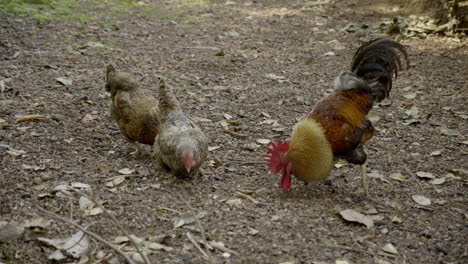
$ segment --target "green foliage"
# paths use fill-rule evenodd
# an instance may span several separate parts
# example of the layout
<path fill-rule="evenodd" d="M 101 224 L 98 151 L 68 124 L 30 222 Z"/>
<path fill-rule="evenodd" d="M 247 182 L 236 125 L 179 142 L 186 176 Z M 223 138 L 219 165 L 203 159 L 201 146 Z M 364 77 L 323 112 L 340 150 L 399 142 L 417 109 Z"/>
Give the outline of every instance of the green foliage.
<path fill-rule="evenodd" d="M 189 0 L 187 1 L 188 5 L 204 5 L 212 3 L 212 0 Z"/>
<path fill-rule="evenodd" d="M 81 11 L 77 2 L 73 0 L 1 0 L 0 5 L 0 9 L 7 12 L 12 13 L 23 15 L 31 16 L 41 21 L 57 19 L 73 19 L 88 20 L 89 18 L 85 12 Z"/>
<path fill-rule="evenodd" d="M 86 21 L 99 19 L 91 12 L 87 12 L 86 8 L 94 6 L 104 5 L 107 12 L 118 12 L 124 9 L 132 8 L 137 6 L 136 1 L 132 0 L 94 0 L 96 1 L 88 0 L 0 0 L 0 11 L 33 17 L 40 21 L 57 20 L 77 20 Z"/>

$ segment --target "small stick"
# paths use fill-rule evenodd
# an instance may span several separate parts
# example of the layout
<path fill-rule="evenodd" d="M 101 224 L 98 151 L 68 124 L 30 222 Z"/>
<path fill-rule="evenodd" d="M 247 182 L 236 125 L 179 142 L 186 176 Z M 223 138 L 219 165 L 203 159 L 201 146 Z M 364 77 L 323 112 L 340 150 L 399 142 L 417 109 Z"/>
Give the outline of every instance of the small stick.
<path fill-rule="evenodd" d="M 247 194 L 237 191 L 235 193 L 237 197 L 244 199 L 246 199 L 250 201 L 255 204 L 256 204 L 260 203 L 251 196 Z"/>
<path fill-rule="evenodd" d="M 211 245 L 212 247 L 221 251 L 235 255 L 239 255 L 240 254 L 236 251 L 225 247 L 216 243 L 211 243 Z"/>
<path fill-rule="evenodd" d="M 126 259 L 128 263 L 132 264 L 136 264 L 133 260 L 118 248 L 113 245 L 95 233 L 86 229 L 80 225 L 77 224 L 72 221 L 54 213 L 41 208 L 37 208 L 38 211 L 47 216 L 71 225 L 72 226 L 78 229 L 109 247 L 115 251 L 120 255 Z"/>
<path fill-rule="evenodd" d="M 191 47 L 182 47 L 185 49 L 207 49 L 214 50 L 218 50 L 221 49 L 217 47 L 203 46 L 193 46 Z"/>
<path fill-rule="evenodd" d="M 157 206 L 157 208 L 172 212 L 174 212 L 180 215 L 181 214 L 182 214 L 181 212 L 174 209 L 169 208 L 161 206 Z"/>
<path fill-rule="evenodd" d="M 250 165 L 261 164 L 266 164 L 264 165 L 268 164 L 264 161 L 250 161 L 248 162 L 243 162 L 240 164 L 241 166 L 246 165 Z"/>
<path fill-rule="evenodd" d="M 175 193 L 166 189 L 161 189 L 163 190 L 170 193 L 171 194 L 177 196 L 179 200 L 183 201 L 189 208 L 191 212 L 194 216 L 196 222 L 200 231 L 204 245 L 207 250 L 207 252 L 205 253 L 210 263 L 211 261 L 211 256 L 206 238 L 205 233 L 203 226 L 202 226 L 197 214 L 195 214 L 195 210 L 194 209 L 187 200 L 183 198 L 181 194 L 177 193 Z"/>
<path fill-rule="evenodd" d="M 89 199 L 96 205 L 100 207 L 103 211 L 114 223 L 124 234 L 125 236 L 129 238 L 129 239 L 136 249 L 137 251 L 143 259 L 145 264 L 151 264 L 151 263 L 146 255 L 141 250 L 139 245 L 127 231 L 128 230 L 124 229 L 114 216 L 110 213 L 97 201 L 93 198 L 77 190 L 73 190 L 77 193 Z"/>
<path fill-rule="evenodd" d="M 206 252 L 202 249 L 201 248 L 198 244 L 194 239 L 190 233 L 191 232 L 187 232 L 186 235 L 190 242 L 206 257 L 209 258 L 209 257 Z M 208 251 L 208 248 L 207 249 Z"/>
<path fill-rule="evenodd" d="M 349 247 L 345 246 L 329 245 L 323 244 L 319 244 L 319 246 L 324 247 L 330 248 L 339 249 L 345 250 L 358 252 L 368 254 L 372 256 L 376 255 L 374 253 L 359 249 Z"/>

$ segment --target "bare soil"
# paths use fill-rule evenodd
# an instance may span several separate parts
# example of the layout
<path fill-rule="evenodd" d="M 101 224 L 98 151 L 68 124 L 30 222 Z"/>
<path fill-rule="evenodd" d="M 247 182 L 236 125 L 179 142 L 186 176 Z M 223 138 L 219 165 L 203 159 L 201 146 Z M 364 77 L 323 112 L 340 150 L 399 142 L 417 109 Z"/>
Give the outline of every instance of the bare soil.
<path fill-rule="evenodd" d="M 225 257 L 219 249 L 211 252 L 212 263 L 334 263 L 339 259 L 354 263 L 468 263 L 467 164 L 467 100 L 468 53 L 466 38 L 436 36 L 408 39 L 390 35 L 408 47 L 411 63 L 410 70 L 401 72 L 387 102 L 374 108 L 380 120 L 374 124 L 378 132 L 368 144 L 370 200 L 360 192 L 360 169 L 352 165 L 335 168 L 327 181 L 308 185 L 294 180 L 292 191 L 284 192 L 278 187 L 279 177 L 271 175 L 261 160 L 265 151 L 257 139 L 287 140 L 294 124 L 331 90 L 334 77 L 349 67 L 352 54 L 363 41 L 386 35 L 372 30 L 347 33 L 340 30 L 350 23 L 378 24 L 404 11 L 402 6 L 389 1 L 332 1 L 319 5 L 303 0 L 286 1 L 270 0 L 265 1 L 216 1 L 208 4 L 186 5 L 184 1 L 158 2 L 161 8 L 146 17 L 131 13 L 106 26 L 100 23 L 59 22 L 37 23 L 30 19 L 0 14 L 0 80 L 6 80 L 0 108 L 0 221 L 23 222 L 37 215 L 37 208 L 44 208 L 76 221 L 110 241 L 123 233 L 103 214 L 85 217 L 78 204 L 78 196 L 68 197 L 52 191 L 57 185 L 77 182 L 89 184 L 88 194 L 103 201 L 104 205 L 129 232 L 141 238 L 164 234 L 172 235 L 164 244 L 173 248 L 171 252 L 157 251 L 149 257 L 155 263 L 209 263 L 187 238 L 186 232 L 200 238 L 197 225 L 173 229 L 174 219 L 191 211 L 184 201 L 164 190 L 180 193 L 195 211 L 206 213 L 200 221 L 209 240 L 222 241 L 226 247 L 240 253 Z M 156 94 L 157 76 L 162 75 L 170 80 L 186 112 L 196 120 L 209 137 L 212 150 L 199 176 L 192 180 L 179 180 L 157 169 L 149 154 L 136 158 L 129 154 L 129 146 L 108 114 L 109 96 L 104 89 L 105 68 L 109 63 L 136 76 L 142 85 Z M 19 239 L 9 243 L 0 243 L 0 263 L 49 263 L 48 257 L 54 250 L 36 240 L 37 230 L 27 229 Z M 353 209 L 373 217 L 375 221 L 373 228 L 345 221 L 338 213 L 345 209 Z M 68 236 L 76 231 L 66 223 L 55 221 L 40 234 L 52 238 Z M 105 186 L 124 167 L 135 171 L 116 187 Z M 114 252 L 97 242 L 89 253 L 90 264 L 97 260 L 99 251 Z M 46 114 L 46 119 L 17 122 L 17 115 Z M 421 171 L 446 180 L 438 185 L 415 174 Z M 432 200 L 429 206 L 418 205 L 411 199 L 416 193 Z M 380 249 L 390 242 L 399 254 L 391 254 Z M 237 197 L 236 191 L 250 194 L 258 203 Z M 60 77 L 73 80 L 72 85 L 63 85 L 55 80 Z M 402 173 L 404 181 L 393 180 L 394 173 Z M 226 132 L 226 120 L 230 130 L 239 134 Z"/>

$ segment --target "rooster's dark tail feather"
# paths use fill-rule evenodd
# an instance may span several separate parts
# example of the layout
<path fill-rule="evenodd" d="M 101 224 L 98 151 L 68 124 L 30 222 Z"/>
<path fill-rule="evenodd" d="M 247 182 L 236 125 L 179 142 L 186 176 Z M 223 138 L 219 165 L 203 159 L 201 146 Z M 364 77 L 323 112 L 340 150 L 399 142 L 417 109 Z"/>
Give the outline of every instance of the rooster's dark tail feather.
<path fill-rule="evenodd" d="M 370 92 L 375 102 L 379 102 L 388 96 L 392 87 L 393 78 L 397 78 L 398 71 L 402 69 L 402 56 L 408 69 L 409 62 L 407 52 L 403 45 L 395 41 L 388 39 L 383 39 L 379 38 L 365 43 L 359 47 L 354 55 L 351 68 L 352 73 L 341 74 L 335 81 L 335 86 L 337 89 L 344 90 L 358 88 L 364 88 Z M 363 83 L 357 81 L 357 79 L 363 80 Z M 362 84 L 365 82 L 367 85 Z"/>

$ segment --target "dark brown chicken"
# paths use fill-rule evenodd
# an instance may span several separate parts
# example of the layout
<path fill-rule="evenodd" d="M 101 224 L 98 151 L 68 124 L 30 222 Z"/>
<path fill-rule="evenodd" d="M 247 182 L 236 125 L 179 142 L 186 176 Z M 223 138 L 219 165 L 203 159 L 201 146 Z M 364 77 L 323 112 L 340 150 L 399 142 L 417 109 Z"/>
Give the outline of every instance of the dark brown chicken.
<path fill-rule="evenodd" d="M 136 81 L 127 73 L 116 71 L 112 64 L 107 67 L 105 90 L 111 93 L 111 99 L 110 112 L 112 117 L 117 121 L 120 131 L 129 142 L 133 143 L 136 149 L 135 154 L 141 151 L 140 143 L 150 145 L 154 144 L 155 138 L 159 131 L 160 126 L 160 122 L 158 106 L 158 101 L 147 91 L 141 89 Z"/>
<path fill-rule="evenodd" d="M 208 139 L 198 126 L 195 125 L 183 112 L 178 101 L 167 86 L 165 81 L 160 78 L 159 95 L 159 101 L 162 125 L 159 133 L 156 137 L 154 148 L 155 155 L 161 166 L 171 171 L 175 176 L 183 178 L 192 176 L 197 172 L 199 168 L 206 159 L 208 151 Z"/>

